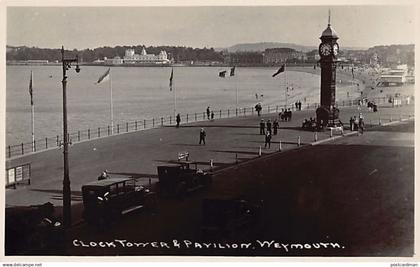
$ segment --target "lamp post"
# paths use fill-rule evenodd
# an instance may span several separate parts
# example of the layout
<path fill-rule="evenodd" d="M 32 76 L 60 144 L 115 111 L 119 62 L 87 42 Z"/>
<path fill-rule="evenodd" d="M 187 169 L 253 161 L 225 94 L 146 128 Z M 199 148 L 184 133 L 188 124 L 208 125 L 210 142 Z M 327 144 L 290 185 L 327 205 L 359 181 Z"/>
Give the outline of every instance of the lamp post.
<path fill-rule="evenodd" d="M 74 58 L 64 58 L 64 47 L 63 45 L 61 50 L 62 58 L 62 63 L 63 77 L 62 81 L 63 95 L 63 141 L 64 167 L 63 190 L 63 222 L 65 227 L 69 227 L 71 224 L 71 194 L 69 174 L 68 153 L 68 146 L 69 144 L 67 126 L 67 114 L 66 91 L 67 79 L 66 72 L 71 66 L 71 62 L 76 62 L 76 72 L 79 73 L 80 71 L 78 59 L 78 55 Z"/>

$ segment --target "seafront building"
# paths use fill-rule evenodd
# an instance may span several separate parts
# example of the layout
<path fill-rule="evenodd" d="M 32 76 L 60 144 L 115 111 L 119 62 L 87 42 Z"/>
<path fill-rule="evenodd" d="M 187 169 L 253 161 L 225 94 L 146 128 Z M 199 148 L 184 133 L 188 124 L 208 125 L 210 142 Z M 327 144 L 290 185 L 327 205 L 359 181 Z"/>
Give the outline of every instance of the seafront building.
<path fill-rule="evenodd" d="M 111 59 L 105 58 L 104 59 L 104 64 L 109 65 L 119 65 L 126 64 L 130 65 L 141 64 L 166 64 L 170 63 L 170 61 L 166 52 L 166 51 L 162 50 L 158 55 L 152 54 L 147 54 L 147 53 L 144 47 L 143 46 L 141 53 L 142 54 L 136 54 L 134 49 L 127 49 L 123 58 L 117 56 Z"/>

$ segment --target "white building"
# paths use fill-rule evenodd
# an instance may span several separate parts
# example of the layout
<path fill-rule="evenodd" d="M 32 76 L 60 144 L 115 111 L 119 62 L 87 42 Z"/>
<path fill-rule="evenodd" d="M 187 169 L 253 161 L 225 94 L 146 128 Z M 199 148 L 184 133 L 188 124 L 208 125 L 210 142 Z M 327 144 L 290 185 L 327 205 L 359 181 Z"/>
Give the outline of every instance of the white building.
<path fill-rule="evenodd" d="M 123 59 L 123 63 L 126 64 L 149 64 L 153 63 L 158 64 L 165 64 L 170 63 L 170 59 L 169 61 L 168 58 L 166 51 L 160 51 L 159 55 L 149 54 L 148 55 L 144 47 L 143 48 L 140 54 L 136 54 L 134 50 L 135 49 L 128 49 L 125 51 L 125 55 Z"/>

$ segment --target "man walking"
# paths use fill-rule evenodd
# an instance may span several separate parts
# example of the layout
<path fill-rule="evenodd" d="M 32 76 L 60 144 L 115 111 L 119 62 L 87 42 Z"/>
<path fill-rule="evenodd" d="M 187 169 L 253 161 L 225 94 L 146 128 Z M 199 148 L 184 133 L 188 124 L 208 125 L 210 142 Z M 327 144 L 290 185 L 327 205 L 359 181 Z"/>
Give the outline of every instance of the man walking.
<path fill-rule="evenodd" d="M 176 127 L 179 128 L 180 122 L 181 120 L 179 112 L 176 117 Z"/>
<path fill-rule="evenodd" d="M 271 135 L 271 130 L 272 124 L 270 119 L 269 119 L 266 124 L 267 133 L 268 132 L 270 132 Z"/>
<path fill-rule="evenodd" d="M 277 135 L 277 131 L 279 126 L 278 120 L 276 118 L 273 123 L 273 134 L 276 135 Z"/>
<path fill-rule="evenodd" d="M 265 126 L 264 119 L 261 119 L 260 124 L 260 135 L 264 135 L 265 133 Z"/>
<path fill-rule="evenodd" d="M 270 131 L 267 131 L 265 135 L 265 148 L 267 148 L 267 144 L 268 144 L 268 148 L 270 148 L 271 144 L 271 135 Z"/>
<path fill-rule="evenodd" d="M 206 111 L 208 120 L 210 120 L 210 107 L 208 106 Z"/>
<path fill-rule="evenodd" d="M 199 143 L 201 146 L 202 141 L 205 146 L 205 141 L 206 133 L 204 129 L 202 128 L 201 127 L 200 134 L 200 138 Z"/>

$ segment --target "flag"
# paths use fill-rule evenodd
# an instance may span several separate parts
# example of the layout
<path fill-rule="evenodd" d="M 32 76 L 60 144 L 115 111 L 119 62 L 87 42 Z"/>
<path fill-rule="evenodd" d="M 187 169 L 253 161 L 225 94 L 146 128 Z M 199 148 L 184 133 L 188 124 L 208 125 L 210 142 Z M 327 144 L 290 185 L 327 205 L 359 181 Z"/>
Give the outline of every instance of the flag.
<path fill-rule="evenodd" d="M 276 73 L 275 73 L 271 76 L 274 77 L 281 73 L 285 71 L 285 65 L 283 64 Z"/>
<path fill-rule="evenodd" d="M 231 68 L 230 72 L 230 76 L 234 76 L 235 74 L 235 66 Z"/>
<path fill-rule="evenodd" d="M 108 68 L 108 69 L 104 74 L 100 76 L 97 82 L 97 84 L 101 83 L 101 82 L 109 80 L 110 72 L 110 68 Z"/>
<path fill-rule="evenodd" d="M 219 77 L 221 77 L 225 78 L 226 72 L 228 71 L 222 71 L 220 72 L 219 73 Z"/>
<path fill-rule="evenodd" d="M 33 73 L 31 70 L 31 73 L 29 85 L 29 92 L 31 99 L 31 105 L 33 105 Z"/>
<path fill-rule="evenodd" d="M 170 91 L 172 91 L 173 81 L 173 69 L 172 67 L 171 74 L 169 80 L 169 87 Z"/>

